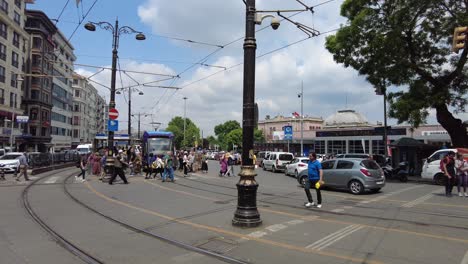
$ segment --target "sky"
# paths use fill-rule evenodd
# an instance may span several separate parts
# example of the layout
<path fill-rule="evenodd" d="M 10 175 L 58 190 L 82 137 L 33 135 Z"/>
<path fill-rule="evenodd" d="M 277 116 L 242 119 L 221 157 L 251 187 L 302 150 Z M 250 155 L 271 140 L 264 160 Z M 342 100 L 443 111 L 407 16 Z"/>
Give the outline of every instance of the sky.
<path fill-rule="evenodd" d="M 135 40 L 135 34 L 120 34 L 118 52 L 119 59 L 116 88 L 134 86 L 116 95 L 116 107 L 119 112 L 119 131 L 128 127 L 128 93 L 131 89 L 132 126 L 136 132 L 140 113 L 141 131 L 154 128 L 155 123 L 160 123 L 159 129 L 164 129 L 174 116 L 189 117 L 203 132 L 203 136 L 214 135 L 214 126 L 234 119 L 242 124 L 243 68 L 243 38 L 245 34 L 245 3 L 241 0 L 205 0 L 201 1 L 185 0 L 168 1 L 164 0 L 81 0 L 77 6 L 77 0 L 36 0 L 34 4 L 29 4 L 26 8 L 43 11 L 50 19 L 56 19 L 56 25 L 72 44 L 76 57 L 75 71 L 90 79 L 101 95 L 108 101 L 110 97 L 111 72 L 100 67 L 111 68 L 112 54 L 112 33 L 99 27 L 93 32 L 85 30 L 84 24 L 88 22 L 107 22 L 114 26 L 118 19 L 119 28 L 126 26 L 144 33 L 147 40 L 141 41 Z M 353 109 L 365 116 L 370 123 L 384 122 L 383 97 L 376 95 L 372 86 L 354 70 L 334 62 L 332 56 L 325 48 L 325 38 L 347 21 L 339 13 L 343 0 L 301 0 L 306 4 L 314 7 L 314 12 L 287 13 L 283 15 L 295 15 L 290 18 L 325 34 L 310 38 L 288 21 L 283 21 L 276 31 L 270 27 L 271 18 L 264 19 L 262 24 L 256 26 L 257 55 L 256 68 L 255 99 L 259 107 L 259 119 L 263 120 L 267 114 L 273 117 L 278 115 L 289 116 L 294 112 L 300 113 L 302 103 L 298 97 L 302 84 L 304 89 L 303 106 L 305 116 L 326 118 L 343 109 Z M 256 10 L 304 9 L 296 0 L 256 0 Z M 435 111 L 430 111 L 428 124 L 436 124 Z M 457 116 L 467 121 L 468 114 L 463 113 Z M 388 123 L 393 126 L 397 121 L 389 118 Z"/>

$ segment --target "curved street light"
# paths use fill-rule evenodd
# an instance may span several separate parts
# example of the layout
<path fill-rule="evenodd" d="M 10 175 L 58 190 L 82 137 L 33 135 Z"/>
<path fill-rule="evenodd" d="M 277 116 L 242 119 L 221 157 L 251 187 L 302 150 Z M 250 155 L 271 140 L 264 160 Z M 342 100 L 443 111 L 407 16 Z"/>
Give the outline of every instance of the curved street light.
<path fill-rule="evenodd" d="M 134 30 L 134 29 L 128 26 L 119 27 L 117 18 L 114 26 L 108 22 L 90 22 L 86 23 L 84 27 L 88 30 L 93 32 L 96 31 L 96 25 L 103 29 L 111 32 L 113 36 L 112 49 L 112 67 L 110 96 L 109 109 L 115 108 L 116 80 L 117 56 L 118 52 L 119 38 L 121 34 L 136 34 L 136 40 L 145 40 L 146 36 L 142 32 Z M 113 174 L 113 163 L 114 131 L 108 131 L 108 155 L 106 163 L 108 174 Z"/>

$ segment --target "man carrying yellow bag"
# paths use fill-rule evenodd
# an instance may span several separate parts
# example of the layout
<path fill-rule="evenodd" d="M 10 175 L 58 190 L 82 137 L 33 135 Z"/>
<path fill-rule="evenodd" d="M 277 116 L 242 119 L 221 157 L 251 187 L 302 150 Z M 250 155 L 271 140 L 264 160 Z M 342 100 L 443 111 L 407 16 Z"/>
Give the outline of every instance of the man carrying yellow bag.
<path fill-rule="evenodd" d="M 308 200 L 304 205 L 308 208 L 315 205 L 318 209 L 322 207 L 322 200 L 320 188 L 324 183 L 323 180 L 323 175 L 321 163 L 316 159 L 316 153 L 312 151 L 309 155 L 308 168 L 308 179 L 305 185 L 305 190 Z M 313 201 L 312 196 L 310 192 L 311 187 L 315 188 L 317 195 L 317 204 Z"/>

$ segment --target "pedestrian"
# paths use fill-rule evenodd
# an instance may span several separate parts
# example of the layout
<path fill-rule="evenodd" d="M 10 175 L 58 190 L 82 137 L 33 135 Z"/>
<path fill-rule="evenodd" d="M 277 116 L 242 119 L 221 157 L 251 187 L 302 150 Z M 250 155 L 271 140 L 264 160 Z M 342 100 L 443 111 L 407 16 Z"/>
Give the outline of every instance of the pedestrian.
<path fill-rule="evenodd" d="M 86 169 L 89 175 L 91 175 L 93 173 L 94 161 L 94 153 L 91 153 L 87 158 L 87 165 Z"/>
<path fill-rule="evenodd" d="M 184 156 L 182 151 L 179 151 L 178 155 L 179 165 L 179 171 L 183 171 L 184 169 L 184 165 L 183 160 L 184 162 L 183 156 Z"/>
<path fill-rule="evenodd" d="M 464 196 L 468 198 L 468 194 L 466 190 L 467 185 L 468 171 L 468 162 L 463 159 L 463 155 L 459 153 L 457 153 L 456 157 L 455 164 L 457 179 L 457 186 L 458 194 L 461 198 L 463 195 L 461 191 L 461 187 L 463 187 Z"/>
<path fill-rule="evenodd" d="M 162 180 L 164 177 L 165 169 L 165 165 L 163 160 L 164 156 L 162 155 L 160 156 L 156 156 L 156 159 L 154 160 L 152 166 L 154 174 L 155 173 L 153 178 L 156 178 L 157 174 L 160 173 L 160 176 Z"/>
<path fill-rule="evenodd" d="M 202 164 L 201 169 L 203 173 L 208 173 L 208 168 L 207 159 L 206 155 L 203 155 L 202 158 Z"/>
<path fill-rule="evenodd" d="M 124 158 L 123 155 L 123 150 L 119 150 L 119 151 L 115 158 L 114 159 L 114 171 L 112 176 L 110 180 L 109 181 L 109 185 L 112 185 L 117 175 L 123 180 L 124 184 L 128 184 L 128 182 L 125 176 L 124 167 L 129 165 L 126 163 Z"/>
<path fill-rule="evenodd" d="M 229 151 L 227 154 L 229 154 L 228 159 L 228 164 L 229 168 L 228 172 L 228 176 L 235 176 L 234 167 L 236 161 L 235 160 L 233 155 L 230 155 Z"/>
<path fill-rule="evenodd" d="M 80 174 L 77 176 L 75 176 L 75 180 L 81 180 L 79 181 L 84 182 L 86 181 L 85 174 L 86 176 L 87 164 L 88 159 L 85 154 L 82 154 L 80 159 L 79 166 L 80 170 Z"/>
<path fill-rule="evenodd" d="M 102 181 L 106 175 L 105 166 L 106 168 L 107 156 L 107 152 L 106 150 L 101 158 L 100 163 L 101 167 L 101 171 L 99 180 L 101 180 Z"/>
<path fill-rule="evenodd" d="M 94 160 L 92 169 L 93 175 L 99 175 L 101 170 L 101 165 L 100 160 L 101 162 L 101 157 L 100 157 L 98 152 L 97 151 L 94 155 Z"/>
<path fill-rule="evenodd" d="M 220 159 L 220 175 L 218 176 L 222 177 L 227 175 L 228 166 L 227 157 L 224 155 L 222 155 Z"/>
<path fill-rule="evenodd" d="M 186 152 L 184 152 L 183 160 L 184 172 L 184 177 L 187 177 L 188 173 L 188 169 L 190 168 L 188 168 L 189 164 L 188 153 Z"/>
<path fill-rule="evenodd" d="M 163 158 L 164 167 L 164 171 L 162 179 L 162 182 L 165 182 L 167 177 L 173 182 L 175 181 L 174 178 L 173 164 L 173 160 L 172 153 L 169 151 Z"/>
<path fill-rule="evenodd" d="M 142 160 L 141 155 L 142 154 L 134 152 L 137 154 L 135 154 L 134 165 L 134 171 L 136 175 L 140 175 L 142 168 Z"/>
<path fill-rule="evenodd" d="M 188 161 L 189 167 L 188 165 L 189 172 L 193 172 L 194 171 L 193 167 L 195 156 L 193 152 L 190 152 L 189 156 L 188 157 Z"/>
<path fill-rule="evenodd" d="M 19 158 L 19 173 L 17 177 L 16 176 L 16 181 L 20 181 L 20 178 L 23 174 L 25 181 L 29 181 L 29 179 L 27 173 L 28 165 L 27 158 L 27 154 L 25 151 Z"/>
<path fill-rule="evenodd" d="M 147 179 L 151 178 L 151 176 L 154 170 L 153 167 L 153 163 L 155 160 L 154 154 L 153 153 L 149 153 L 149 156 L 147 158 L 146 172 L 145 179 Z"/>
<path fill-rule="evenodd" d="M 304 203 L 307 208 L 316 205 L 317 209 L 322 207 L 322 200 L 320 188 L 320 185 L 323 185 L 323 173 L 321 163 L 317 159 L 316 152 L 312 152 L 309 154 L 308 169 L 308 178 L 305 185 L 305 192 L 307 196 L 308 202 Z M 315 188 L 317 196 L 317 204 L 313 201 L 312 196 L 310 192 L 310 187 Z"/>
<path fill-rule="evenodd" d="M 445 192 L 447 197 L 451 197 L 452 195 L 452 191 L 456 175 L 455 174 L 455 163 L 454 159 L 455 153 L 451 150 L 441 161 L 443 166 L 443 170 L 444 174 L 447 178 L 445 188 Z"/>

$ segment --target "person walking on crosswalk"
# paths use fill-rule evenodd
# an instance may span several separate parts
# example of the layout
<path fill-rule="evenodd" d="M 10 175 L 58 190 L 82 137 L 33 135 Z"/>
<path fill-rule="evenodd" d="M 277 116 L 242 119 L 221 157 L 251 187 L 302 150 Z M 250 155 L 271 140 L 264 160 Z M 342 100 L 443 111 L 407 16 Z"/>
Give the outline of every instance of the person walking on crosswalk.
<path fill-rule="evenodd" d="M 316 152 L 309 153 L 308 170 L 308 178 L 306 182 L 305 189 L 304 187 L 308 200 L 305 204 L 306 207 L 310 207 L 316 205 L 317 209 L 322 207 L 322 200 L 320 188 L 320 185 L 323 184 L 323 173 L 321 163 L 317 159 Z M 315 188 L 317 195 L 317 204 L 314 203 L 312 196 L 310 192 L 310 188 Z"/>
<path fill-rule="evenodd" d="M 19 173 L 17 177 L 16 176 L 16 181 L 20 181 L 21 176 L 24 176 L 24 178 L 26 181 L 30 181 L 29 180 L 27 173 L 28 165 L 27 157 L 27 153 L 26 152 L 24 153 L 19 158 Z"/>

